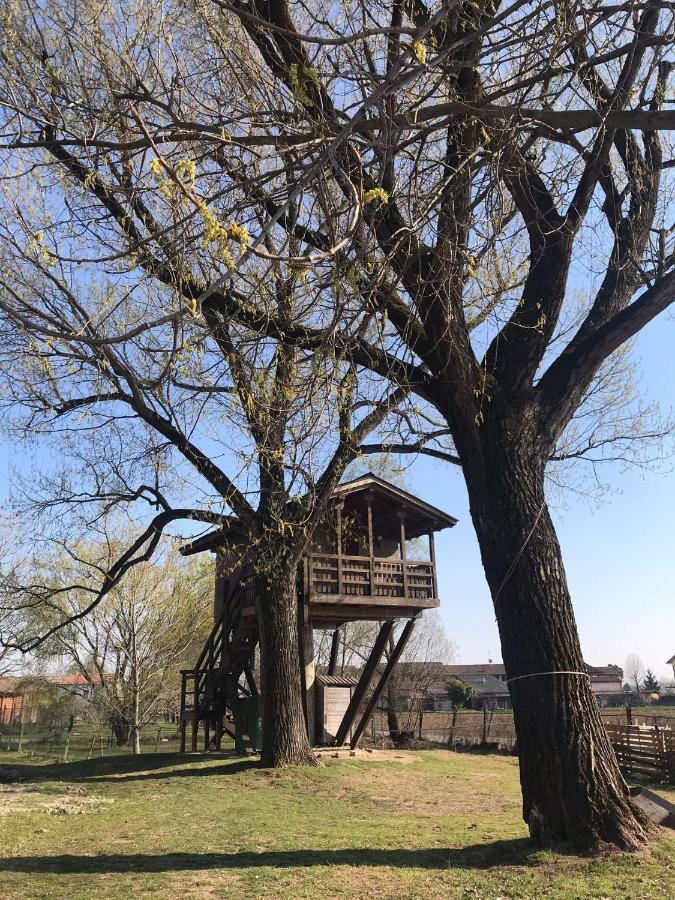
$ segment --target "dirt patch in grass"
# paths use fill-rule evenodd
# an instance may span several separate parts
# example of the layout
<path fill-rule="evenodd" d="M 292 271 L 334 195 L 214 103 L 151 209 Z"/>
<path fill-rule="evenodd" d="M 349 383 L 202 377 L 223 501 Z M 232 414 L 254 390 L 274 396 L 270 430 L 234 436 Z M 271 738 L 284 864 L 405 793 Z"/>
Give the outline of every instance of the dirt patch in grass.
<path fill-rule="evenodd" d="M 0 816 L 8 815 L 13 812 L 20 811 L 28 807 L 28 794 L 33 793 L 37 793 L 26 786 L 21 784 L 0 785 Z"/>
<path fill-rule="evenodd" d="M 173 897 L 205 898 L 221 898 L 229 896 L 232 889 L 235 885 L 241 884 L 243 880 L 243 875 L 224 871 L 212 870 L 207 873 L 196 874 L 185 872 L 177 874 L 168 879 L 167 887 Z"/>
<path fill-rule="evenodd" d="M 95 794 L 90 794 L 86 788 L 78 786 L 69 786 L 56 794 L 52 794 L 46 799 L 43 791 L 24 784 L 16 784 L 0 786 L 0 817 L 15 813 L 39 811 L 54 815 L 70 815 L 84 813 L 113 803 L 114 801 Z"/>

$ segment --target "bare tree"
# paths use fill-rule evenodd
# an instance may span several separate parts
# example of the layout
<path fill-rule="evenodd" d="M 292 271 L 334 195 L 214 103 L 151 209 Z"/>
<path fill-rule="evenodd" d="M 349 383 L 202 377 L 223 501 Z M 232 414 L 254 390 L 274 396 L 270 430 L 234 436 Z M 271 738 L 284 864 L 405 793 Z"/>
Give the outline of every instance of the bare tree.
<path fill-rule="evenodd" d="M 630 654 L 626 659 L 624 665 L 624 673 L 632 689 L 639 699 L 641 691 L 641 686 L 646 674 L 646 668 L 640 656 L 636 654 Z"/>
<path fill-rule="evenodd" d="M 393 741 L 398 742 L 401 732 L 414 731 L 420 724 L 423 709 L 431 687 L 445 680 L 445 666 L 453 661 L 457 654 L 456 646 L 449 636 L 438 610 L 425 611 L 418 617 L 413 631 L 397 664 L 393 669 L 386 684 L 384 695 L 386 705 L 388 728 Z M 347 670 L 360 668 L 367 659 L 381 623 L 362 621 L 345 623 L 339 630 L 338 669 L 342 674 Z M 330 658 L 331 638 L 330 632 L 322 632 L 317 645 L 317 664 L 326 667 Z M 397 643 L 397 630 L 391 633 L 383 658 L 388 661 Z M 405 701 L 406 710 L 399 709 L 401 701 Z M 403 623 L 398 623 L 397 629 L 403 628 Z"/>
<path fill-rule="evenodd" d="M 587 849 L 603 841 L 633 848 L 646 839 L 602 726 L 581 654 L 561 553 L 545 500 L 545 472 L 552 460 L 608 451 L 630 459 L 635 436 L 658 440 L 664 429 L 638 410 L 592 419 L 611 400 L 613 355 L 675 299 L 669 151 L 663 134 L 675 126 L 675 112 L 665 108 L 673 40 L 673 9 L 657 0 L 611 4 L 445 2 L 432 9 L 421 0 L 312 6 L 289 0 L 202 0 L 193 5 L 147 3 L 132 41 L 117 7 L 101 6 L 100 14 L 84 21 L 76 3 L 53 4 L 37 18 L 12 5 L 5 13 L 4 128 L 13 163 L 6 171 L 9 195 L 20 190 L 20 202 L 8 203 L 2 309 L 10 326 L 5 351 L 7 381 L 45 385 L 55 378 L 44 362 L 91 368 L 106 384 L 92 391 L 97 403 L 126 403 L 153 429 L 158 413 L 144 411 L 159 363 L 127 381 L 128 355 L 111 329 L 101 343 L 101 317 L 81 308 L 91 284 L 73 289 L 71 265 L 93 259 L 122 286 L 101 309 L 115 309 L 122 291 L 133 297 L 135 314 L 121 326 L 124 340 L 140 334 L 146 358 L 163 329 L 182 334 L 231 320 L 305 351 L 329 340 L 337 355 L 417 396 L 437 435 L 452 437 L 453 446 L 426 450 L 462 468 L 498 624 L 516 718 L 525 819 L 537 843 L 567 840 Z M 259 264 L 271 256 L 314 287 L 304 303 L 282 308 Z M 182 432 L 178 444 L 244 520 L 251 515 L 222 470 L 204 464 Z M 135 306 L 139 271 L 153 301 L 140 319 Z M 417 443 L 390 440 L 368 449 L 419 452 Z M 60 313 L 65 298 L 74 314 L 64 329 Z M 33 216 L 37 186 L 46 209 Z M 584 427 L 585 413 L 600 426 Z"/>

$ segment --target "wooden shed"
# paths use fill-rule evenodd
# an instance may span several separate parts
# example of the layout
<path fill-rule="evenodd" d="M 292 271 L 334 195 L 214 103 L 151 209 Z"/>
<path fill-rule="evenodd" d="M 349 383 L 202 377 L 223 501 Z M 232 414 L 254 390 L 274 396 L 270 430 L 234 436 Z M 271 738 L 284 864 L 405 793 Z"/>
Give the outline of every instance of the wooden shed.
<path fill-rule="evenodd" d="M 334 743 L 339 728 L 345 716 L 354 692 L 358 679 L 350 676 L 321 673 L 316 676 L 315 685 L 315 739 L 319 745 L 330 745 Z M 351 741 L 352 731 L 351 726 L 345 740 Z"/>

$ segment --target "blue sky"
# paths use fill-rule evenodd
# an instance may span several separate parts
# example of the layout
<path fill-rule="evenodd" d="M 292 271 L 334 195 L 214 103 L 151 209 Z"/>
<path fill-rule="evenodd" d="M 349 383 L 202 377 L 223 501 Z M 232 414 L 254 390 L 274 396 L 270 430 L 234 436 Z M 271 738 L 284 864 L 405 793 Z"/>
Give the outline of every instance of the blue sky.
<path fill-rule="evenodd" d="M 660 678 L 673 675 L 664 662 L 675 653 L 675 473 L 662 474 L 614 468 L 603 471 L 613 490 L 598 507 L 571 496 L 565 508 L 553 508 L 571 589 L 585 658 L 591 665 L 622 664 L 629 653 L 637 653 Z M 451 638 L 456 642 L 462 663 L 501 659 L 497 629 L 468 510 L 466 492 L 460 471 L 443 463 L 421 458 L 412 465 L 406 476 L 409 489 L 460 519 L 458 526 L 437 536 L 441 611 Z M 640 366 L 644 391 L 661 403 L 664 411 L 675 405 L 674 373 L 675 317 L 664 315 L 649 326 L 638 338 L 633 351 Z M 6 498 L 14 469 L 30 468 L 41 457 L 27 449 L 0 443 L 0 493 Z"/>
<path fill-rule="evenodd" d="M 585 660 L 593 665 L 623 664 L 628 653 L 637 653 L 660 678 L 674 676 L 665 661 L 675 654 L 675 473 L 660 474 L 632 469 L 625 473 L 617 467 L 602 470 L 613 489 L 598 507 L 570 496 L 565 507 L 553 510 L 573 599 Z M 406 474 L 409 486 L 421 496 L 460 519 L 458 526 L 437 536 L 441 609 L 449 633 L 458 645 L 460 661 L 470 663 L 501 659 L 497 628 L 469 514 L 467 497 L 461 473 L 441 463 L 419 460 Z M 660 402 L 664 413 L 675 405 L 675 317 L 666 313 L 641 333 L 634 348 L 645 392 Z"/>

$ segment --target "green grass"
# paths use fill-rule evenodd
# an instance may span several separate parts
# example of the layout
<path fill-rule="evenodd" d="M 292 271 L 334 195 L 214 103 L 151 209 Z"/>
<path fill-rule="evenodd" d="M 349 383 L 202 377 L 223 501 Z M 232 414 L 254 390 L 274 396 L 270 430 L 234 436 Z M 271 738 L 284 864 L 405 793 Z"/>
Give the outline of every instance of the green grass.
<path fill-rule="evenodd" d="M 26 780 L 22 785 L 0 785 L 0 898 L 54 898 L 115 900 L 128 897 L 177 898 L 382 898 L 552 898 L 671 899 L 675 894 L 675 835 L 662 830 L 648 851 L 631 855 L 614 854 L 585 858 L 531 849 L 520 814 L 517 761 L 511 758 L 441 752 L 395 753 L 389 758 L 328 759 L 323 769 L 270 771 L 233 758 L 148 754 L 145 758 L 113 757 L 62 764 L 20 764 Z M 16 754 L 3 753 L 0 764 L 15 767 L 20 761 Z"/>

